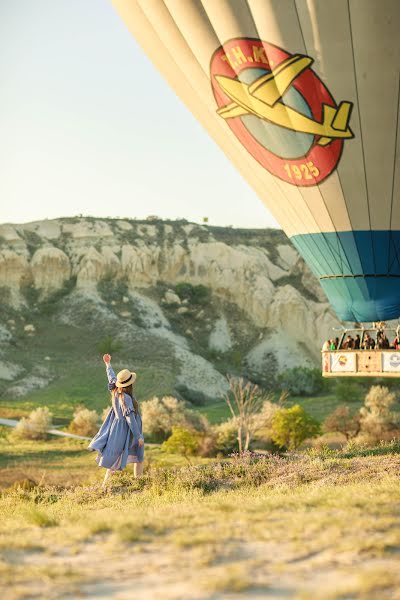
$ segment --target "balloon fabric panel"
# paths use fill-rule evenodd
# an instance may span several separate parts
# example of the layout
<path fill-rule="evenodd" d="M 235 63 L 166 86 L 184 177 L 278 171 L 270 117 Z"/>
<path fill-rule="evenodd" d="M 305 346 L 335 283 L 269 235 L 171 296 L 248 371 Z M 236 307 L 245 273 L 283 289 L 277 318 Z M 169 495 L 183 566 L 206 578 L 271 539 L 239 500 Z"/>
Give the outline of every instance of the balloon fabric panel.
<path fill-rule="evenodd" d="M 400 1 L 390 0 L 184 0 L 114 0 L 114 5 L 144 50 L 177 94 L 258 194 L 317 276 L 334 309 L 342 320 L 369 321 L 397 318 L 400 314 L 400 146 L 399 123 L 400 79 Z"/>

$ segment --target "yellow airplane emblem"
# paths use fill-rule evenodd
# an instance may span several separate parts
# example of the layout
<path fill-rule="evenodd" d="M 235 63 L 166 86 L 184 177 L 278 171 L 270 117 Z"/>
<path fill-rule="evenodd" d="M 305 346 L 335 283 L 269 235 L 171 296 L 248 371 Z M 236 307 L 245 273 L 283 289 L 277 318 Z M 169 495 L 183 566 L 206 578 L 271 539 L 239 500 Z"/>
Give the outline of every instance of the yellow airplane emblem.
<path fill-rule="evenodd" d="M 344 100 L 335 108 L 323 103 L 323 118 L 321 123 L 284 104 L 282 100 L 283 94 L 287 91 L 298 76 L 313 63 L 313 59 L 307 56 L 295 55 L 283 61 L 271 72 L 260 77 L 249 85 L 236 79 L 220 75 L 214 75 L 219 85 L 232 102 L 216 111 L 222 118 L 227 119 L 251 114 L 275 124 L 294 131 L 319 136 L 317 143 L 322 146 L 326 146 L 334 139 L 340 138 L 344 139 L 353 138 L 354 134 L 348 125 L 353 104 Z"/>

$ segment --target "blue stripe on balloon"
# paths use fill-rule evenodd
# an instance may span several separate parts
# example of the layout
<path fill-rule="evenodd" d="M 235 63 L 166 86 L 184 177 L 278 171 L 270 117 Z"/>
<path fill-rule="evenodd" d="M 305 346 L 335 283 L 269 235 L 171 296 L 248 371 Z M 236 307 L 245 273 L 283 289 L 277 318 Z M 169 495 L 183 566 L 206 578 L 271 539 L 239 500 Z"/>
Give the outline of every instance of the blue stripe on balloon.
<path fill-rule="evenodd" d="M 365 322 L 394 319 L 400 317 L 400 231 L 346 231 L 296 235 L 290 239 L 316 275 L 334 309 L 341 320 Z"/>

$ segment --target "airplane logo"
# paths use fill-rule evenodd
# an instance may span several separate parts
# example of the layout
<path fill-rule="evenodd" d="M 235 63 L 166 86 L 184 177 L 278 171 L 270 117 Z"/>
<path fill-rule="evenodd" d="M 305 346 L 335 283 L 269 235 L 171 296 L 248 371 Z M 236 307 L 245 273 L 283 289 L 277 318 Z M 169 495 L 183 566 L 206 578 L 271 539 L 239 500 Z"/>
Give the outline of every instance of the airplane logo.
<path fill-rule="evenodd" d="M 355 136 L 348 125 L 351 113 L 352 103 L 344 101 L 336 108 L 323 103 L 323 121 L 319 122 L 284 104 L 282 97 L 291 86 L 295 79 L 313 63 L 313 58 L 297 54 L 285 60 L 269 73 L 263 75 L 248 85 L 236 79 L 220 75 L 214 75 L 217 82 L 226 95 L 233 101 L 216 111 L 224 120 L 250 114 L 285 128 L 319 137 L 317 144 L 324 146 L 328 145 L 334 138 L 349 139 Z"/>
<path fill-rule="evenodd" d="M 355 136 L 350 126 L 353 103 L 346 100 L 336 102 L 326 85 L 312 68 L 314 61 L 312 57 L 298 53 L 292 54 L 282 48 L 257 38 L 234 38 L 226 41 L 214 51 L 210 61 L 210 81 L 216 104 L 216 113 L 227 125 L 241 144 L 253 158 L 257 162 L 275 177 L 297 187 L 309 187 L 318 185 L 334 172 L 342 156 L 344 144 Z"/>

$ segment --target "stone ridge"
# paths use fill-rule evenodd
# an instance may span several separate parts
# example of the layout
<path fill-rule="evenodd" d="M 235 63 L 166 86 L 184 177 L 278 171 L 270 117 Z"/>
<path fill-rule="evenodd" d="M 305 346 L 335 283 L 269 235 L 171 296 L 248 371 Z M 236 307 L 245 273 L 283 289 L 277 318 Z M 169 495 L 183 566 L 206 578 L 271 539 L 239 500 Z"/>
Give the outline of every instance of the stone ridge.
<path fill-rule="evenodd" d="M 19 308 L 27 305 L 27 289 L 35 292 L 39 301 L 43 301 L 67 286 L 81 293 L 93 294 L 104 281 L 110 285 L 123 281 L 130 293 L 143 293 L 162 283 L 172 288 L 180 282 L 206 286 L 214 297 L 236 306 L 260 332 L 259 343 L 247 350 L 255 367 L 262 369 L 267 356 L 275 356 L 279 370 L 295 364 L 317 364 L 321 343 L 332 327 L 339 325 L 317 281 L 282 231 L 273 229 L 252 230 L 217 227 L 180 221 L 109 219 L 77 217 L 41 221 L 20 225 L 0 224 L 0 303 Z M 233 327 L 228 315 L 220 314 L 212 338 L 218 347 L 218 336 L 229 339 L 229 329 Z"/>

